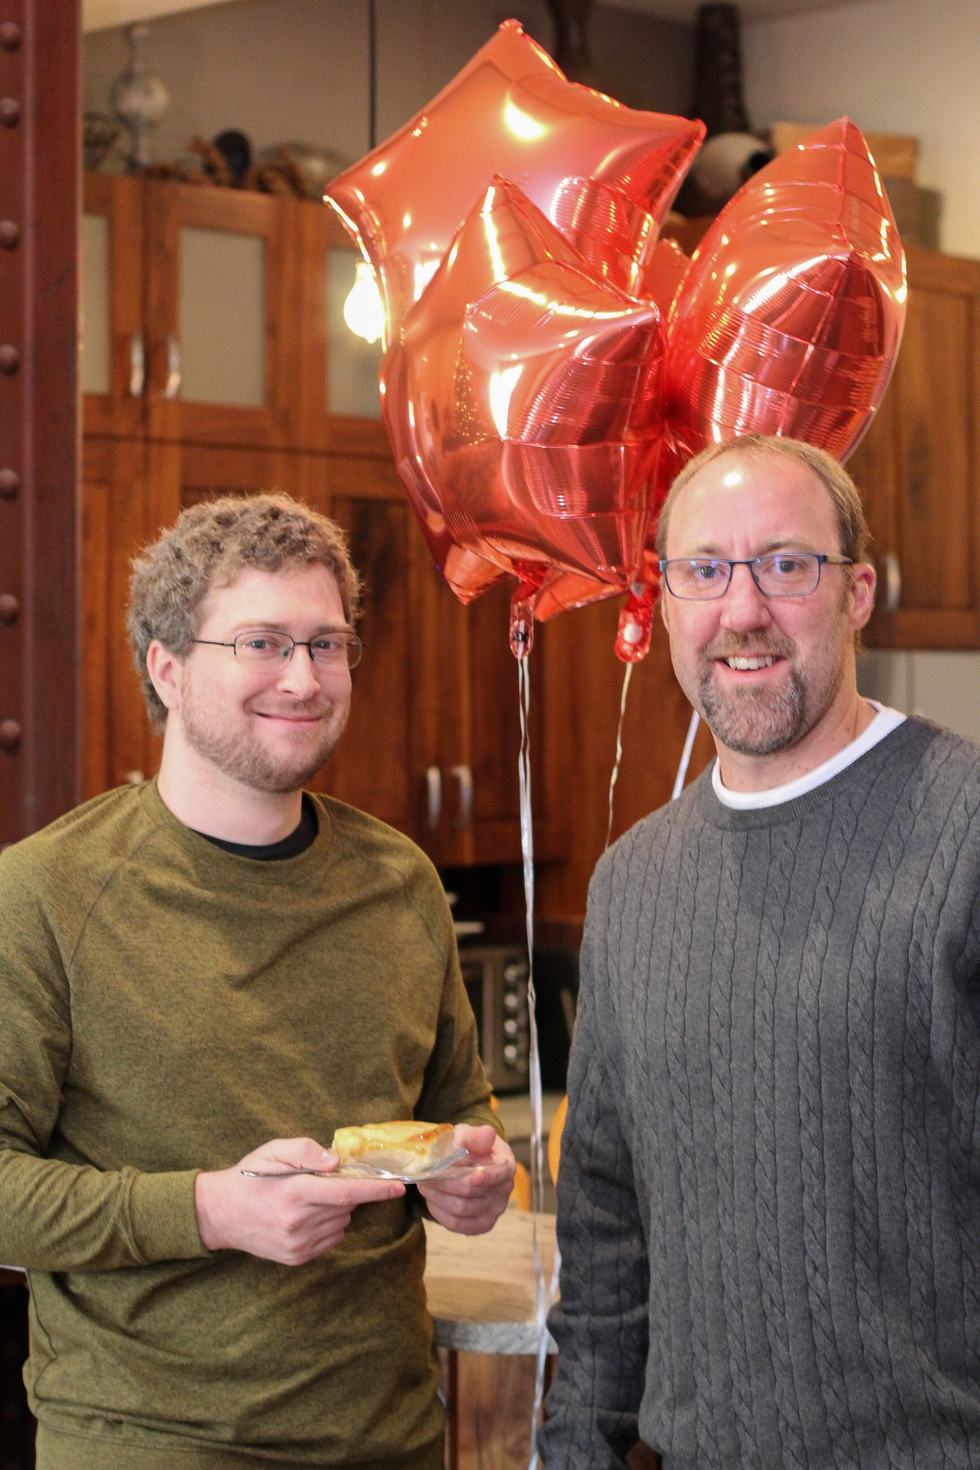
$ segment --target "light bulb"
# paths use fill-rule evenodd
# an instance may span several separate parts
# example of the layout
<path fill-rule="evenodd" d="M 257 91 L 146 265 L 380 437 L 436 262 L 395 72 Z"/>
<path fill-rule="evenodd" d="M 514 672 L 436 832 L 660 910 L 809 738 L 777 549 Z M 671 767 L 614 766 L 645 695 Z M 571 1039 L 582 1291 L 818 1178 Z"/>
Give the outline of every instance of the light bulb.
<path fill-rule="evenodd" d="M 364 261 L 357 263 L 354 283 L 344 303 L 343 313 L 345 321 L 350 330 L 370 343 L 374 343 L 383 336 L 385 325 L 384 309 L 371 267 Z"/>

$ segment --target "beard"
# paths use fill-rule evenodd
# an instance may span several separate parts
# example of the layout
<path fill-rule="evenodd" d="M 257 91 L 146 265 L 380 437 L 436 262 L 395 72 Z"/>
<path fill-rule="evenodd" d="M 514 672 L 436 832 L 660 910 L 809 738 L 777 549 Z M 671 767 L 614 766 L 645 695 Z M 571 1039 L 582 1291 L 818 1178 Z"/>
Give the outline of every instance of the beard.
<path fill-rule="evenodd" d="M 256 790 L 282 795 L 301 789 L 320 769 L 340 740 L 347 723 L 349 703 L 320 699 L 269 710 L 265 713 L 322 718 L 313 744 L 308 738 L 294 751 L 269 749 L 258 738 L 248 715 L 222 718 L 220 713 L 204 704 L 191 685 L 185 687 L 181 716 L 185 737 L 192 748 L 228 776 Z"/>
<path fill-rule="evenodd" d="M 770 755 L 794 745 L 814 727 L 829 706 L 842 678 L 846 645 L 842 643 L 836 660 L 818 672 L 790 662 L 798 650 L 793 640 L 757 634 L 743 638 L 728 634 L 703 648 L 699 655 L 698 692 L 701 712 L 715 737 L 727 748 L 738 753 L 755 756 Z M 720 690 L 715 673 L 716 659 L 746 653 L 777 656 L 787 660 L 787 677 L 775 688 L 751 687 Z"/>

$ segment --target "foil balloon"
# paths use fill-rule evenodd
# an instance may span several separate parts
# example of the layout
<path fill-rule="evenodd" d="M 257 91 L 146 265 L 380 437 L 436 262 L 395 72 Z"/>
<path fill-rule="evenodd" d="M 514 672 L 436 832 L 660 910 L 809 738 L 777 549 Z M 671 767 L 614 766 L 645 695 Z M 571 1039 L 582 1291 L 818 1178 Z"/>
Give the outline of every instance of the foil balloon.
<path fill-rule="evenodd" d="M 644 566 L 641 574 L 630 586 L 626 600 L 620 613 L 615 644 L 616 655 L 624 662 L 635 663 L 643 659 L 649 650 L 659 586 L 659 573 L 655 560 Z M 558 571 L 550 574 L 538 591 L 533 606 L 534 617 L 543 623 L 561 612 L 583 607 L 616 595 L 618 589 L 579 574 Z"/>
<path fill-rule="evenodd" d="M 665 238 L 658 241 L 648 258 L 638 283 L 636 294 L 642 299 L 652 299 L 656 302 L 666 321 L 692 262 L 675 239 Z"/>
<path fill-rule="evenodd" d="M 497 179 L 478 201 L 382 365 L 383 407 L 398 472 L 438 562 L 450 544 L 520 578 L 516 600 L 525 624 L 530 600 L 554 569 L 576 573 L 619 591 L 629 586 L 643 555 L 662 428 L 662 324 L 656 304 L 637 302 L 593 274 L 582 256 L 514 184 Z"/>
<path fill-rule="evenodd" d="M 705 132 L 703 124 L 677 117 L 632 110 L 589 88 L 570 82 L 516 21 L 507 21 L 441 93 L 393 136 L 329 184 L 325 198 L 339 212 L 374 271 L 381 290 L 386 320 L 385 346 L 392 344 L 409 309 L 417 301 L 465 217 L 496 174 L 515 182 L 583 254 L 597 276 L 633 293 L 665 216 Z"/>
<path fill-rule="evenodd" d="M 907 296 L 904 255 L 887 197 L 861 134 L 846 118 L 820 131 L 758 172 L 722 211 L 702 241 L 672 307 L 669 321 L 666 387 L 670 442 L 662 469 L 668 473 L 707 445 L 751 432 L 795 437 L 844 459 L 861 438 L 885 392 L 901 338 Z"/>

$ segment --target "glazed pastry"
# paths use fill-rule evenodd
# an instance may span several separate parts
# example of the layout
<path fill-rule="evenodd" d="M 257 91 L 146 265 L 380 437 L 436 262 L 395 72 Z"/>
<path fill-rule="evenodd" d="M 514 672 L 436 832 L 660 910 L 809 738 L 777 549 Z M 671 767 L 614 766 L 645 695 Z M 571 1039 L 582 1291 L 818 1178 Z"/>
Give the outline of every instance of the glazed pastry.
<path fill-rule="evenodd" d="M 331 1147 L 339 1156 L 341 1165 L 365 1165 L 403 1175 L 422 1175 L 455 1151 L 453 1124 L 433 1124 L 415 1120 L 339 1128 L 335 1131 Z"/>

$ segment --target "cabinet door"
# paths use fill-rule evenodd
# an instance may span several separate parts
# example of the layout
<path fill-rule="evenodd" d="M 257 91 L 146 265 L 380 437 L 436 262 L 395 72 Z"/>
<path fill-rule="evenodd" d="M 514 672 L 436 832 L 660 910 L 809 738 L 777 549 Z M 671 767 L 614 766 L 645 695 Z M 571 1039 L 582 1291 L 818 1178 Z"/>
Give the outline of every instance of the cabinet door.
<path fill-rule="evenodd" d="M 466 608 L 459 603 L 437 571 L 413 523 L 419 563 L 417 604 L 420 675 L 416 692 L 417 752 L 416 780 L 421 790 L 431 778 L 441 798 L 437 819 L 425 812 L 423 844 L 438 863 L 451 866 L 521 861 L 518 765 L 520 730 L 517 664 L 508 644 L 511 583 L 495 586 Z M 531 704 L 529 725 L 535 853 L 542 860 L 564 856 L 567 836 L 550 784 L 542 779 L 546 733 L 551 722 L 565 719 L 559 684 L 548 676 L 550 629 L 539 626 L 530 660 Z"/>
<path fill-rule="evenodd" d="M 848 465 L 866 496 L 879 574 L 878 604 L 865 636 L 869 646 L 956 648 L 980 646 L 980 456 L 977 439 L 980 398 L 980 263 L 910 249 L 908 310 L 904 339 L 891 385 L 877 418 Z"/>
<path fill-rule="evenodd" d="M 412 691 L 417 658 L 412 603 L 408 506 L 397 490 L 390 461 L 332 462 L 329 513 L 347 532 L 352 558 L 363 579 L 363 605 L 358 630 L 366 646 L 362 662 L 354 672 L 350 720 L 343 739 L 315 784 L 319 788 L 393 825 L 410 836 L 419 837 L 419 801 L 413 771 Z"/>
<path fill-rule="evenodd" d="M 146 348 L 143 315 L 143 186 L 137 178 L 86 173 L 84 180 L 84 201 L 80 240 L 80 370 L 84 433 L 130 435 L 140 432 L 143 420 Z"/>
<path fill-rule="evenodd" d="M 148 424 L 153 437 L 200 443 L 268 447 L 296 442 L 295 393 L 303 371 L 297 357 L 298 257 L 297 216 L 299 201 L 224 189 L 155 183 L 147 189 L 147 323 L 149 343 Z"/>
<path fill-rule="evenodd" d="M 147 774 L 152 748 L 139 680 L 133 662 L 126 625 L 130 563 L 145 540 L 145 448 L 140 440 L 86 437 L 83 458 L 81 574 L 82 664 L 82 790 L 84 799 Z"/>
<path fill-rule="evenodd" d="M 354 286 L 361 257 L 333 210 L 309 201 L 298 206 L 300 288 L 302 301 L 296 320 L 298 346 L 305 368 L 296 385 L 302 417 L 300 436 L 303 447 L 328 450 L 341 454 L 365 453 L 384 456 L 391 452 L 382 422 L 378 376 L 382 352 L 380 339 L 372 344 L 352 331 L 344 317 L 346 300 Z"/>

